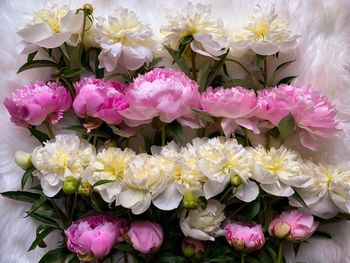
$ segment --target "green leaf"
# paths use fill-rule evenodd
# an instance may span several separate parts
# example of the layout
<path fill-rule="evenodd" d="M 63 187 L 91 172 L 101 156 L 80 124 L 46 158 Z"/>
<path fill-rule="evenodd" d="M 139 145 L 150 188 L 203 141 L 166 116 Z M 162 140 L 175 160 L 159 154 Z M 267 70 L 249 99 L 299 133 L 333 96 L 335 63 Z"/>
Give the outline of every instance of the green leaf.
<path fill-rule="evenodd" d="M 185 139 L 184 138 L 184 134 L 182 125 L 177 122 L 173 122 L 169 124 L 166 127 L 168 134 L 169 134 L 174 137 L 175 137 L 178 142 L 183 143 L 184 143 Z"/>
<path fill-rule="evenodd" d="M 278 80 L 277 86 L 281 84 L 285 84 L 289 85 L 292 81 L 292 80 L 296 78 L 298 76 L 289 76 L 287 77 L 286 77 L 282 79 L 279 81 Z"/>
<path fill-rule="evenodd" d="M 199 91 L 202 92 L 206 90 L 206 86 L 207 80 L 210 72 L 210 68 L 211 62 L 210 60 L 204 67 L 199 70 L 197 78 L 197 82 L 199 86 Z"/>
<path fill-rule="evenodd" d="M 37 211 L 35 212 L 30 214 L 30 217 L 38 221 L 54 228 L 58 228 L 58 225 L 56 221 L 52 219 L 47 215 L 44 213 L 47 211 Z"/>
<path fill-rule="evenodd" d="M 247 221 L 250 222 L 257 216 L 260 210 L 260 198 L 258 198 L 250 207 L 248 210 L 246 217 L 247 217 Z"/>
<path fill-rule="evenodd" d="M 214 78 L 216 73 L 218 72 L 221 67 L 224 67 L 224 73 L 225 71 L 225 61 L 227 56 L 229 52 L 229 48 L 227 51 L 227 52 L 219 57 L 219 60 L 216 60 L 214 64 L 211 68 L 208 78 L 208 83 L 211 83 Z"/>
<path fill-rule="evenodd" d="M 119 207 L 116 207 L 114 212 L 114 216 L 119 217 L 129 212 L 129 209 L 125 208 L 121 206 L 117 206 Z"/>
<path fill-rule="evenodd" d="M 94 188 L 101 185 L 108 183 L 114 182 L 114 180 L 100 180 L 98 181 L 91 186 Z"/>
<path fill-rule="evenodd" d="M 43 145 L 45 144 L 43 143 L 47 141 L 50 140 L 50 137 L 46 134 L 42 132 L 34 127 L 28 127 L 29 130 L 32 136 L 33 136 Z"/>
<path fill-rule="evenodd" d="M 287 67 L 292 63 L 296 61 L 296 59 L 292 60 L 291 60 L 283 63 L 277 66 L 273 73 L 274 74 L 275 74 L 279 71 Z"/>
<path fill-rule="evenodd" d="M 45 238 L 47 236 L 53 231 L 56 229 L 48 226 L 46 226 L 37 234 L 36 238 L 31 245 L 28 250 L 29 251 L 30 251 L 36 248 Z"/>
<path fill-rule="evenodd" d="M 93 209 L 99 213 L 103 213 L 103 211 L 98 202 L 98 201 L 97 197 L 95 193 L 92 193 L 90 196 L 90 203 Z"/>
<path fill-rule="evenodd" d="M 67 49 L 66 43 L 63 44 L 59 47 L 63 55 L 69 60 L 71 60 L 70 54 L 69 53 Z"/>
<path fill-rule="evenodd" d="M 78 132 L 85 135 L 94 136 L 105 138 L 110 138 L 110 135 L 106 132 L 99 129 L 95 129 L 89 132 L 87 130 L 85 127 L 78 125 L 75 125 L 71 126 L 65 127 L 62 129 L 69 130 L 70 130 Z"/>
<path fill-rule="evenodd" d="M 260 69 L 261 68 L 266 57 L 265 55 L 256 54 L 256 65 L 257 69 Z"/>
<path fill-rule="evenodd" d="M 308 206 L 300 195 L 297 191 L 294 191 L 294 193 L 293 198 L 299 202 L 303 207 L 308 208 L 309 208 Z"/>
<path fill-rule="evenodd" d="M 164 46 L 165 48 L 174 60 L 175 62 L 186 75 L 190 77 L 191 75 L 189 67 L 182 55 L 177 51 L 167 46 Z"/>
<path fill-rule="evenodd" d="M 295 121 L 293 115 L 289 113 L 288 115 L 281 120 L 278 124 L 278 130 L 282 139 L 286 139 L 288 137 L 294 132 L 295 128 Z"/>
<path fill-rule="evenodd" d="M 39 51 L 36 51 L 28 55 L 27 59 L 27 63 L 30 62 L 32 62 L 34 58 L 38 52 Z"/>
<path fill-rule="evenodd" d="M 214 261 L 218 259 L 223 259 L 223 257 L 224 257 L 231 253 L 231 248 L 227 246 L 221 246 L 217 248 L 216 248 L 212 254 L 210 256 L 210 262 L 221 262 L 219 261 Z M 232 260 L 232 257 L 231 258 Z"/>
<path fill-rule="evenodd" d="M 101 49 L 96 49 L 95 60 L 95 72 L 96 78 L 101 79 L 104 77 L 104 68 L 99 68 L 100 63 L 98 57 L 101 51 Z"/>
<path fill-rule="evenodd" d="M 64 247 L 60 248 L 58 248 L 50 251 L 45 254 L 40 260 L 39 263 L 54 263 L 66 257 L 68 253 L 67 249 Z"/>
<path fill-rule="evenodd" d="M 191 110 L 196 113 L 199 118 L 207 122 L 214 124 L 216 124 L 216 123 L 213 117 L 210 116 L 204 112 L 200 110 L 194 109 Z"/>
<path fill-rule="evenodd" d="M 58 67 L 58 64 L 52 61 L 48 60 L 34 60 L 27 62 L 21 66 L 17 72 L 17 74 L 26 70 L 32 69 L 34 68 L 51 67 Z"/>
<path fill-rule="evenodd" d="M 79 75 L 83 69 L 81 68 L 70 68 L 72 69 L 67 69 L 62 72 L 62 74 L 65 78 L 69 78 Z"/>
<path fill-rule="evenodd" d="M 194 39 L 192 35 L 189 35 L 185 36 L 181 39 L 179 41 L 179 53 L 182 55 L 185 51 L 188 46 Z"/>
<path fill-rule="evenodd" d="M 27 213 L 28 214 L 24 217 L 26 217 L 30 216 L 33 212 L 37 211 L 47 200 L 47 198 L 43 196 L 42 195 L 39 199 L 34 202 L 31 208 Z"/>
<path fill-rule="evenodd" d="M 36 168 L 32 167 L 28 169 L 24 172 L 24 173 L 21 180 L 21 189 L 23 190 L 24 187 L 29 178 L 32 176 L 33 171 L 35 171 L 35 169 Z"/>
<path fill-rule="evenodd" d="M 80 261 L 76 255 L 74 254 L 72 258 L 67 262 L 69 263 L 79 263 Z M 115 261 L 110 262 L 112 263 Z"/>
<path fill-rule="evenodd" d="M 234 87 L 236 86 L 247 87 L 249 88 L 253 86 L 253 85 L 250 81 L 242 79 L 233 79 L 229 80 L 225 82 L 224 82 L 223 86 L 226 87 Z"/>
<path fill-rule="evenodd" d="M 34 193 L 23 191 L 7 191 L 9 192 L 4 192 L 0 194 L 4 197 L 18 201 L 33 203 L 37 200 L 41 198 L 41 194 Z"/>
<path fill-rule="evenodd" d="M 133 247 L 129 244 L 125 243 L 120 243 L 116 245 L 115 244 L 114 248 L 120 251 L 131 252 L 129 251 L 134 251 Z"/>

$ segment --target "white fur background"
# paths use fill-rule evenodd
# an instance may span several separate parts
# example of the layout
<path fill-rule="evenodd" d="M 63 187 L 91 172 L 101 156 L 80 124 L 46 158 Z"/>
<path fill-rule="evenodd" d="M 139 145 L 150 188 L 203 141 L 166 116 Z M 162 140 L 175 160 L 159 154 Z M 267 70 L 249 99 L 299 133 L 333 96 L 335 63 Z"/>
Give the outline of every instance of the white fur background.
<path fill-rule="evenodd" d="M 297 56 L 297 61 L 290 71 L 298 74 L 297 83 L 310 84 L 331 98 L 338 108 L 339 116 L 344 122 L 342 135 L 338 139 L 322 142 L 321 151 L 316 154 L 304 151 L 304 155 L 308 155 L 317 160 L 321 160 L 340 165 L 349 165 L 350 151 L 350 0 L 282 0 L 278 1 L 226 0 L 201 1 L 201 3 L 211 2 L 214 14 L 220 17 L 224 20 L 225 25 L 233 28 L 242 22 L 255 3 L 270 2 L 276 3 L 276 8 L 283 18 L 289 21 L 296 33 L 300 36 L 298 52 L 286 56 Z M 31 151 L 36 144 L 26 130 L 14 126 L 9 120 L 9 116 L 2 103 L 5 97 L 9 95 L 12 91 L 29 81 L 48 78 L 47 71 L 43 76 L 43 71 L 32 70 L 16 75 L 17 68 L 24 63 L 25 58 L 16 54 L 15 45 L 20 39 L 15 33 L 24 23 L 26 18 L 23 13 L 30 14 L 45 5 L 47 1 L 43 0 L 0 0 L 0 139 L 0 192 L 11 190 L 19 190 L 22 171 L 13 163 L 13 154 L 17 149 Z M 45 249 L 37 249 L 30 252 L 26 251 L 35 237 L 36 224 L 30 220 L 23 218 L 26 205 L 0 197 L 0 261 L 9 263 L 18 262 L 24 263 L 35 262 L 45 253 Z M 303 244 L 296 259 L 290 256 L 289 262 L 302 261 L 309 263 L 350 263 L 350 223 L 343 222 L 325 226 L 325 230 L 331 232 L 334 236 L 333 240 L 319 239 L 313 239 L 307 244 Z M 184 5 L 187 1 L 177 0 L 121 0 L 117 1 L 107 0 L 92 1 L 96 15 L 106 15 L 116 4 L 133 9 L 146 22 L 152 25 L 153 29 L 159 32 L 159 27 L 164 21 L 164 4 L 171 10 L 178 8 Z M 51 0 L 52 3 L 66 4 L 74 8 L 82 6 L 86 1 Z M 49 240 L 49 248 L 53 246 L 56 241 L 54 237 Z"/>

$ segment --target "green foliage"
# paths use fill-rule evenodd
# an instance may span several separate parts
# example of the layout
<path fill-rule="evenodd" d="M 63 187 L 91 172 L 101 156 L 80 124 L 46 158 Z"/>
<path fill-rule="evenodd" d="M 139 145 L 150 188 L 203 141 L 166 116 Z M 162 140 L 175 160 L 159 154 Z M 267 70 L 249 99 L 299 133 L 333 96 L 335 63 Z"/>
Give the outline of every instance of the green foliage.
<path fill-rule="evenodd" d="M 21 187 L 22 191 L 27 182 L 29 178 L 33 178 L 33 177 L 32 173 L 36 170 L 35 169 L 34 167 L 31 167 L 27 169 L 24 173 L 21 180 Z"/>
<path fill-rule="evenodd" d="M 50 138 L 47 134 L 40 131 L 41 130 L 36 129 L 36 127 L 32 126 L 34 127 L 28 127 L 29 130 L 32 136 L 33 136 L 43 145 L 45 144 L 43 143 L 47 141 L 50 140 Z"/>
<path fill-rule="evenodd" d="M 191 77 L 191 75 L 189 67 L 187 63 L 181 53 L 173 49 L 168 46 L 164 46 L 165 48 L 171 56 L 172 57 L 174 61 L 187 76 Z"/>
<path fill-rule="evenodd" d="M 293 115 L 289 113 L 288 115 L 281 120 L 278 124 L 278 130 L 282 139 L 285 139 L 291 135 L 294 131 L 296 127 L 295 125 L 295 121 Z"/>

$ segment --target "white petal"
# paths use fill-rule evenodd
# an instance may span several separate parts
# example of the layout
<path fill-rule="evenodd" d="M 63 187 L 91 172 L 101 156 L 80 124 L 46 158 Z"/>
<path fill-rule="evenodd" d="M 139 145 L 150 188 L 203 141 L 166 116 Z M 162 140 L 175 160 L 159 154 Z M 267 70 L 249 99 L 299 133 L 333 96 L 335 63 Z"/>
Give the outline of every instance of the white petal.
<path fill-rule="evenodd" d="M 40 41 L 35 42 L 35 44 L 41 47 L 48 48 L 53 48 L 58 47 L 64 43 L 65 42 L 69 40 L 71 36 L 71 32 L 63 32 L 61 33 L 57 33 L 47 38 Z"/>
<path fill-rule="evenodd" d="M 30 43 L 23 40 L 16 44 L 16 50 L 18 54 L 24 54 L 24 55 L 32 53 L 38 50 L 39 47 L 36 45 Z"/>
<path fill-rule="evenodd" d="M 278 52 L 278 46 L 270 43 L 258 42 L 253 42 L 251 45 L 252 50 L 256 53 L 262 55 L 272 55 Z"/>
<path fill-rule="evenodd" d="M 276 196 L 281 196 L 288 197 L 294 194 L 294 190 L 291 187 L 279 182 L 277 182 L 273 184 L 262 184 L 260 185 L 262 189 L 266 192 Z"/>
<path fill-rule="evenodd" d="M 63 32 L 69 32 L 80 33 L 82 29 L 83 21 L 83 12 L 79 12 L 78 14 L 75 14 L 76 12 L 72 10 L 65 15 L 65 16 L 61 18 L 61 24 L 60 31 Z"/>
<path fill-rule="evenodd" d="M 48 38 L 53 35 L 54 35 L 54 32 L 44 24 L 42 23 L 38 24 L 37 24 L 29 26 L 24 28 L 18 32 L 17 32 L 20 37 L 27 42 L 31 43 L 35 43 Z"/>
<path fill-rule="evenodd" d="M 319 202 L 318 202 L 308 207 L 311 209 L 304 209 L 302 210 L 306 210 L 315 215 L 324 219 L 329 219 L 335 216 L 339 211 L 338 207 L 337 207 L 327 193 Z"/>
<path fill-rule="evenodd" d="M 222 192 L 225 188 L 228 182 L 227 180 L 222 182 L 213 181 L 211 180 L 207 180 L 204 185 L 204 194 L 207 200 L 213 197 Z"/>
<path fill-rule="evenodd" d="M 245 183 L 243 183 L 239 186 L 235 195 L 237 198 L 245 202 L 251 202 L 254 200 L 255 200 L 259 193 L 259 189 L 258 185 L 254 182 L 250 180 L 249 180 Z"/>
<path fill-rule="evenodd" d="M 113 71 L 116 67 L 118 59 L 118 57 L 113 57 L 113 56 L 109 50 L 102 50 L 98 57 L 98 58 L 100 62 L 99 68 L 104 68 L 109 72 Z"/>
<path fill-rule="evenodd" d="M 121 57 L 122 62 L 121 64 L 125 67 L 130 70 L 136 70 L 142 66 L 148 58 L 150 54 L 151 51 L 145 48 L 141 47 L 129 47 L 123 46 L 123 51 Z"/>
<path fill-rule="evenodd" d="M 56 195 L 60 190 L 62 187 L 62 182 L 55 185 L 50 185 L 48 181 L 43 177 L 41 180 L 41 186 L 43 190 L 43 193 L 48 197 L 52 197 Z"/>
<path fill-rule="evenodd" d="M 155 198 L 153 200 L 153 204 L 159 209 L 167 211 L 175 209 L 178 207 L 183 197 L 178 191 L 175 186 L 175 184 L 171 184 L 167 189 Z"/>
<path fill-rule="evenodd" d="M 144 191 L 130 188 L 120 193 L 119 198 L 119 202 L 123 207 L 131 209 L 134 214 L 140 214 L 147 210 L 149 207 L 151 203 L 151 196 L 149 192 Z"/>

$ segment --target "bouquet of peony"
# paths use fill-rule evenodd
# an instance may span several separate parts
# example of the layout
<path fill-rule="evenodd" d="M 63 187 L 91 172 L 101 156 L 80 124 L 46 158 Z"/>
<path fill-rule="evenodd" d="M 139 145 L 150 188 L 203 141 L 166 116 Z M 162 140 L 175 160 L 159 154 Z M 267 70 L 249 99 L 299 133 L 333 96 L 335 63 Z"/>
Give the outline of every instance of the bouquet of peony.
<path fill-rule="evenodd" d="M 46 247 L 45 238 L 52 233 L 59 233 L 62 240 L 41 258 L 40 263 L 60 262 L 220 262 L 283 263 L 286 250 L 296 253 L 301 243 L 316 235 L 330 239 L 330 234 L 318 230 L 319 225 L 335 220 L 350 219 L 350 170 L 325 163 L 316 163 L 304 156 L 303 151 L 318 151 L 318 141 L 337 137 L 342 127 L 335 107 L 328 98 L 308 85 L 291 85 L 296 75 L 285 74 L 296 59 L 286 59 L 298 46 L 298 37 L 286 21 L 279 17 L 273 6 L 257 6 L 247 21 L 232 33 L 211 11 L 209 6 L 188 3 L 184 9 L 171 12 L 158 32 L 139 18 L 132 10 L 116 7 L 109 17 L 98 17 L 92 5 L 87 4 L 76 10 L 66 6 L 50 5 L 38 11 L 18 33 L 22 40 L 17 46 L 19 53 L 27 55 L 27 62 L 19 68 L 18 73 L 36 68 L 51 73 L 50 77 L 26 85 L 16 90 L 4 103 L 14 124 L 28 130 L 38 141 L 38 145 L 31 153 L 17 151 L 14 160 L 24 171 L 21 183 L 22 190 L 2 192 L 5 197 L 31 204 L 25 216 L 38 222 L 36 237 L 28 250 Z"/>

